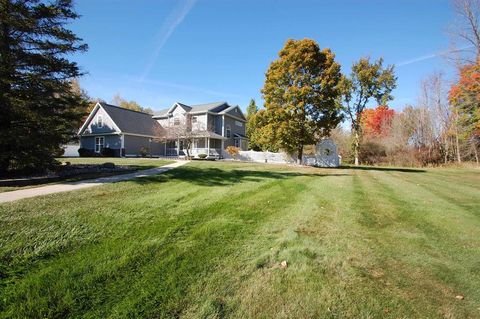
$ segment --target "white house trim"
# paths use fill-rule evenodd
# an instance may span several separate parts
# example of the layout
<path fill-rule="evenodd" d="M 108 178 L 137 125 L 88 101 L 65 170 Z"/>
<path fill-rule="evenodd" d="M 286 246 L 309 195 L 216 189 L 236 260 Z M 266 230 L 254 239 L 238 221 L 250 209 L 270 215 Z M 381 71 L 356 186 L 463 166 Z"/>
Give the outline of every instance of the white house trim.
<path fill-rule="evenodd" d="M 123 133 L 123 135 L 136 136 L 143 137 L 156 138 L 159 136 L 147 135 L 140 134 L 130 133 Z"/>
<path fill-rule="evenodd" d="M 115 131 L 115 133 L 120 133 L 121 131 L 117 125 L 113 120 L 108 113 L 101 105 L 98 101 L 97 103 L 85 122 L 80 129 L 78 133 L 78 135 L 81 135 L 86 128 L 90 125 L 92 119 L 98 111 L 99 108 L 102 108 L 102 109 L 108 118 L 113 124 Z M 102 121 L 105 122 L 105 120 Z M 88 135 L 83 135 L 86 136 Z"/>
<path fill-rule="evenodd" d="M 109 132 L 107 133 L 97 133 L 87 134 L 83 134 L 80 136 L 87 137 L 97 136 L 110 135 L 120 135 L 123 133 L 119 132 Z"/>

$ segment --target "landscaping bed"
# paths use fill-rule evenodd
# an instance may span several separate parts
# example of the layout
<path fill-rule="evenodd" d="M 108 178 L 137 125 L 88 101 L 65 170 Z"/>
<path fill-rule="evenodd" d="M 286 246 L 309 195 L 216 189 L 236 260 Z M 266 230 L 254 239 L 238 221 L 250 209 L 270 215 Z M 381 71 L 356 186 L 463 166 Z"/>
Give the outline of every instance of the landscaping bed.
<path fill-rule="evenodd" d="M 153 159 L 134 159 L 112 158 L 73 158 L 71 159 L 60 159 L 62 163 L 44 174 L 31 176 L 21 176 L 9 178 L 4 178 L 0 179 L 0 192 L 9 191 L 41 185 L 59 182 L 71 182 L 115 175 L 130 173 L 138 170 L 151 168 L 161 166 L 172 162 L 168 161 Z"/>

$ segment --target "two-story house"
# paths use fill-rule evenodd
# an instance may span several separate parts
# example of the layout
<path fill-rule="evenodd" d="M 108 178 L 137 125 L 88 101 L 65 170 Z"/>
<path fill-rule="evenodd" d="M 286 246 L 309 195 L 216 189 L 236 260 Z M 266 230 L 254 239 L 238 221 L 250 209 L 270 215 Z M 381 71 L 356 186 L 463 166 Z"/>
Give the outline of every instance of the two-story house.
<path fill-rule="evenodd" d="M 97 103 L 78 133 L 80 137 L 80 147 L 91 151 L 100 154 L 105 147 L 113 149 L 116 156 L 138 156 L 142 148 L 147 150 L 153 156 L 181 156 L 187 154 L 186 145 L 191 144 L 188 153 L 194 156 L 205 154 L 210 158 L 221 158 L 226 147 L 235 146 L 247 151 L 248 143 L 246 136 L 246 119 L 239 107 L 230 105 L 226 102 L 220 102 L 196 105 L 188 105 L 176 102 L 169 108 L 158 112 L 153 115 L 134 111 L 103 103 Z M 165 132 L 182 132 L 188 130 L 187 136 L 182 137 L 182 133 L 174 134 L 165 134 Z M 185 138 L 191 139 L 194 135 L 193 143 L 185 143 Z"/>

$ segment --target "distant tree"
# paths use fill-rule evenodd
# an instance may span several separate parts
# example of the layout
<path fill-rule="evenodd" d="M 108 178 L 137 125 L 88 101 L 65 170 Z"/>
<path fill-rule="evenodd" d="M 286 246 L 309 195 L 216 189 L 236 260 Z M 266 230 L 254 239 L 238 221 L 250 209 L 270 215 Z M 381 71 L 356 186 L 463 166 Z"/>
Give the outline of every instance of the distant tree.
<path fill-rule="evenodd" d="M 454 42 L 466 43 L 468 47 L 455 50 L 452 50 L 460 65 L 465 63 L 470 64 L 475 64 L 480 56 L 480 0 L 452 0 L 455 16 L 455 21 L 450 32 L 453 37 Z M 458 57 L 458 53 L 463 53 L 462 56 Z"/>
<path fill-rule="evenodd" d="M 251 99 L 249 104 L 247 108 L 247 112 L 246 119 L 247 117 L 246 132 L 247 137 L 249 140 L 249 148 L 256 151 L 260 150 L 260 146 L 256 144 L 254 140 L 252 140 L 252 135 L 255 130 L 256 130 L 257 124 L 257 120 L 256 115 L 258 111 L 258 108 L 254 99 Z"/>
<path fill-rule="evenodd" d="M 79 106 L 82 102 L 81 94 L 75 93 L 69 81 L 82 75 L 76 63 L 68 60 L 74 53 L 87 50 L 87 45 L 71 31 L 64 26 L 77 18 L 78 14 L 74 10 L 71 0 L 53 1 L 0 0 L 0 157 L 0 174 L 12 171 L 41 171 L 55 163 L 54 157 L 58 152 L 60 145 L 70 140 L 72 136 L 72 124 L 82 117 Z"/>
<path fill-rule="evenodd" d="M 362 130 L 365 135 L 374 136 L 386 136 L 388 135 L 395 112 L 393 109 L 389 109 L 386 105 L 376 107 L 375 109 L 365 109 L 362 113 L 361 118 L 361 122 Z"/>
<path fill-rule="evenodd" d="M 115 105 L 123 108 L 145 113 L 152 114 L 153 114 L 153 110 L 151 108 L 147 107 L 143 107 L 136 102 L 134 101 L 128 101 L 121 97 L 119 93 L 118 93 L 114 95 L 113 100 L 112 100 Z"/>
<path fill-rule="evenodd" d="M 88 94 L 85 90 L 81 88 L 80 84 L 77 78 L 73 78 L 75 79 L 70 80 L 70 84 L 72 92 L 80 97 L 80 102 L 78 106 L 78 112 L 83 115 L 79 119 L 75 119 L 72 124 L 73 138 L 74 139 L 78 138 L 76 134 L 79 128 L 85 121 L 90 113 L 93 109 L 96 104 L 96 102 L 91 99 Z"/>
<path fill-rule="evenodd" d="M 275 140 L 276 144 L 282 149 L 290 153 L 296 153 L 300 163 L 302 159 L 304 145 L 313 144 L 323 136 L 328 135 L 329 131 L 337 126 L 341 119 L 340 110 L 336 100 L 339 96 L 338 84 L 341 77 L 339 64 L 334 60 L 335 56 L 329 49 L 321 50 L 316 42 L 310 39 L 296 40 L 289 39 L 279 54 L 279 58 L 271 63 L 267 72 L 264 86 L 262 91 L 265 102 L 265 109 L 260 116 L 262 124 L 257 130 L 262 131 L 258 135 L 269 141 Z"/>
<path fill-rule="evenodd" d="M 480 144 L 480 64 L 474 64 L 472 65 L 466 65 L 460 69 L 460 77 L 457 83 L 452 86 L 449 93 L 449 100 L 454 110 L 455 119 L 460 131 L 460 137 L 469 142 L 474 153 L 477 164 L 479 161 L 478 149 Z"/>
<path fill-rule="evenodd" d="M 368 57 L 362 58 L 357 62 L 353 64 L 350 76 L 342 78 L 341 85 L 342 95 L 345 112 L 350 120 L 354 137 L 354 146 L 355 165 L 359 165 L 359 150 L 362 132 L 361 121 L 361 115 L 369 101 L 373 99 L 380 105 L 384 105 L 389 101 L 393 99 L 391 95 L 392 90 L 396 87 L 396 78 L 394 74 L 394 66 L 383 67 L 383 58 L 372 63 Z"/>

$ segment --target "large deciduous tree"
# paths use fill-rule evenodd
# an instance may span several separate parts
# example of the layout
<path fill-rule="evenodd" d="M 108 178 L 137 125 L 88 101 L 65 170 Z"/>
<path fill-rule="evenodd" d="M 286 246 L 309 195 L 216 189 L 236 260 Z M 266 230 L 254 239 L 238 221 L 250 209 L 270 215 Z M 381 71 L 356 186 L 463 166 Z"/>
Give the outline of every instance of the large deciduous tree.
<path fill-rule="evenodd" d="M 70 80 L 82 74 L 75 62 L 71 61 L 67 58 L 77 51 L 85 51 L 88 47 L 73 33 L 64 26 L 80 16 L 73 10 L 72 1 L 0 0 L 0 151 L 0 174 L 12 171 L 22 171 L 43 170 L 55 162 L 54 157 L 60 146 L 71 138 L 72 124 L 83 116 L 78 105 L 83 102 L 81 96 L 72 90 Z"/>
<path fill-rule="evenodd" d="M 341 121 L 341 114 L 338 103 L 339 91 L 338 84 L 341 78 L 340 66 L 335 60 L 334 54 L 328 49 L 321 50 L 316 42 L 310 39 L 296 40 L 289 39 L 279 54 L 279 58 L 271 63 L 267 72 L 264 86 L 262 90 L 265 106 L 264 112 L 258 112 L 261 125 L 255 135 L 261 136 L 257 140 L 262 141 L 272 148 L 278 147 L 290 153 L 296 153 L 300 163 L 302 158 L 304 145 L 315 143 L 318 139 L 325 135 Z"/>
<path fill-rule="evenodd" d="M 396 87 L 396 78 L 394 74 L 394 67 L 390 66 L 384 67 L 382 58 L 374 62 L 370 62 L 370 58 L 366 57 L 353 64 L 350 76 L 342 78 L 341 83 L 342 97 L 344 106 L 344 110 L 351 122 L 352 130 L 354 134 L 354 149 L 355 165 L 359 165 L 359 150 L 362 132 L 361 128 L 361 115 L 370 100 L 373 99 L 377 102 L 377 105 L 383 105 L 394 98 L 391 95 L 392 90 Z"/>

